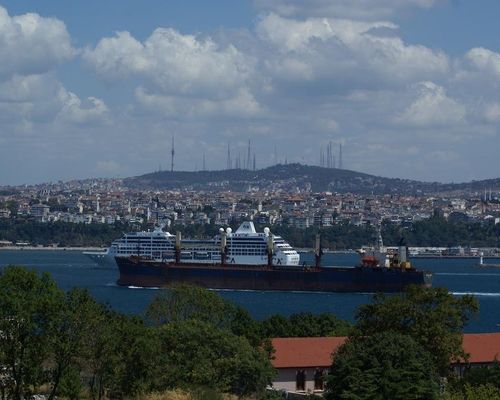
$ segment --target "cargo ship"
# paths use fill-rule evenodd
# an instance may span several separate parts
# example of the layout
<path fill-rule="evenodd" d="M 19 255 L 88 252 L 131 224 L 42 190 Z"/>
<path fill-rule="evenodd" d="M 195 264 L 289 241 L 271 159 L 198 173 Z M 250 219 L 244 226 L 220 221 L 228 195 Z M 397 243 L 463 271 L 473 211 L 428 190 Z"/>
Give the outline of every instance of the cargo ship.
<path fill-rule="evenodd" d="M 212 289 L 271 291 L 347 292 L 399 292 L 409 285 L 431 286 L 432 273 L 414 269 L 407 260 L 407 247 L 400 246 L 399 251 L 386 260 L 381 260 L 370 254 L 362 257 L 359 265 L 342 267 L 321 266 L 322 249 L 319 234 L 316 238 L 314 265 L 299 265 L 295 250 L 280 238 L 272 234 L 267 227 L 263 233 L 257 233 L 252 222 L 244 222 L 236 232 L 221 229 L 220 233 L 214 241 L 218 246 L 219 258 L 217 262 L 198 262 L 191 260 L 183 260 L 182 252 L 193 252 L 194 248 L 183 246 L 179 232 L 176 236 L 174 251 L 174 259 L 159 260 L 137 255 L 115 258 L 120 274 L 117 284 L 123 286 L 146 287 L 167 287 L 172 284 L 185 283 Z M 243 253 L 245 247 L 254 252 L 256 257 L 245 260 L 262 260 L 262 245 L 264 241 L 265 262 L 235 262 L 233 255 Z M 281 260 L 290 260 L 292 263 L 281 263 Z M 384 254 L 378 250 L 377 255 Z"/>

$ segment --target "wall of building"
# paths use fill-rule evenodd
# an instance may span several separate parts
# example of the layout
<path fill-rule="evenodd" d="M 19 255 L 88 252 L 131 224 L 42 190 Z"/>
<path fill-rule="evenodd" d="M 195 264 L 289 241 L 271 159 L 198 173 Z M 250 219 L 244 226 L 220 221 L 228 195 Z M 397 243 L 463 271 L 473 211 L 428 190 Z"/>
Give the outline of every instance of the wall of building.
<path fill-rule="evenodd" d="M 296 380 L 297 368 L 277 368 L 278 373 L 276 377 L 273 381 L 273 388 L 280 390 L 285 390 L 289 392 L 296 392 Z M 306 378 L 305 391 L 314 392 L 314 375 L 317 368 L 300 368 L 306 371 Z"/>

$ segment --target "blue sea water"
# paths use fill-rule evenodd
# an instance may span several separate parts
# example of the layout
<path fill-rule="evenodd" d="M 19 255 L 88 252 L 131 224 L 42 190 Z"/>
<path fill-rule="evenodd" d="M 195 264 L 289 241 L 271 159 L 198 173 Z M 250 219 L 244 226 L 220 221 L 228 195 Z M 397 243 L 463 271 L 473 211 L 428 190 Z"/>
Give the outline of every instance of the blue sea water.
<path fill-rule="evenodd" d="M 116 286 L 118 271 L 116 267 L 100 267 L 78 251 L 18 251 L 0 250 L 0 268 L 10 264 L 23 265 L 40 271 L 49 272 L 61 288 L 67 290 L 73 287 L 87 288 L 99 301 L 107 303 L 116 310 L 126 313 L 141 314 L 161 289 L 147 289 Z M 446 287 L 453 295 L 473 294 L 478 298 L 480 305 L 480 312 L 477 318 L 473 319 L 466 328 L 466 332 L 493 332 L 500 331 L 500 269 L 480 269 L 474 267 L 478 259 L 413 259 L 414 266 L 433 272 L 433 287 Z M 262 319 L 272 314 L 279 313 L 285 315 L 306 311 L 315 313 L 330 312 L 350 321 L 354 321 L 357 306 L 371 302 L 372 294 L 366 293 L 323 293 L 236 291 L 218 291 L 224 297 L 244 307 L 257 319 Z M 323 258 L 323 264 L 328 265 L 354 265 L 358 260 L 357 254 L 328 253 Z M 312 263 L 312 255 L 306 253 L 302 255 L 306 262 Z M 484 262 L 500 263 L 500 260 L 489 259 Z"/>

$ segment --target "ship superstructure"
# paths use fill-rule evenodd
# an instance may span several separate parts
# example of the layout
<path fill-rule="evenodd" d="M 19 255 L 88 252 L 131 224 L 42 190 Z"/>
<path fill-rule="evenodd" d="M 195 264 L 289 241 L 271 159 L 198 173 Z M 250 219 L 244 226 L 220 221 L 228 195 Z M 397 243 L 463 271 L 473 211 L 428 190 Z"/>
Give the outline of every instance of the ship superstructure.
<path fill-rule="evenodd" d="M 234 233 L 231 228 L 220 229 L 219 234 L 212 239 L 203 240 L 195 239 L 189 239 L 181 240 L 180 235 L 173 235 L 158 228 L 151 231 L 132 232 L 125 234 L 121 238 L 114 241 L 107 251 L 97 252 L 83 252 L 98 263 L 102 264 L 113 262 L 115 257 L 126 257 L 135 256 L 156 261 L 174 261 L 176 245 L 180 245 L 180 259 L 184 262 L 192 262 L 213 264 L 221 262 L 220 245 L 223 235 L 226 241 L 226 261 L 230 264 L 236 264 L 259 265 L 267 263 L 268 255 L 268 243 L 271 238 L 273 245 L 273 265 L 298 265 L 300 257 L 296 250 L 282 238 L 271 233 L 269 228 L 265 228 L 263 232 L 257 232 L 252 221 L 244 221 Z"/>

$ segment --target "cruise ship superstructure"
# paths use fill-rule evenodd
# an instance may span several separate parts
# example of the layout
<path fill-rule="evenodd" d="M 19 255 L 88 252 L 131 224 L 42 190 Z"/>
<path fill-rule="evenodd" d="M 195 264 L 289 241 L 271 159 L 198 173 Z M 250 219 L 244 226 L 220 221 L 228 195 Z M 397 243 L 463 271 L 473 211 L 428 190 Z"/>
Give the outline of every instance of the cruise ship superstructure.
<path fill-rule="evenodd" d="M 221 262 L 220 243 L 223 233 L 227 242 L 227 264 L 263 265 L 267 263 L 268 254 L 267 249 L 269 237 L 272 236 L 274 249 L 273 254 L 273 265 L 290 265 L 295 266 L 299 264 L 299 254 L 282 238 L 271 233 L 268 227 L 262 232 L 257 232 L 252 221 L 244 221 L 234 233 L 231 228 L 225 229 L 221 228 L 219 234 L 212 239 L 205 240 L 191 239 L 182 240 L 158 227 L 151 231 L 132 232 L 124 234 L 121 238 L 114 241 L 106 251 L 98 252 L 83 252 L 100 265 L 114 263 L 115 257 L 125 257 L 136 256 L 156 261 L 163 261 L 167 262 L 175 260 L 175 248 L 177 240 L 181 241 L 182 250 L 179 256 L 183 262 L 191 262 L 213 264 Z"/>

